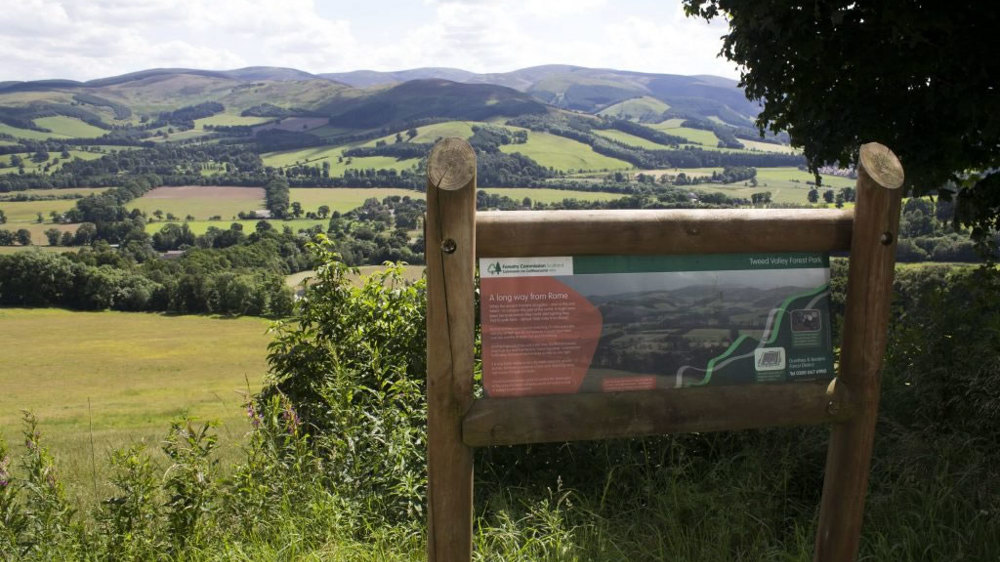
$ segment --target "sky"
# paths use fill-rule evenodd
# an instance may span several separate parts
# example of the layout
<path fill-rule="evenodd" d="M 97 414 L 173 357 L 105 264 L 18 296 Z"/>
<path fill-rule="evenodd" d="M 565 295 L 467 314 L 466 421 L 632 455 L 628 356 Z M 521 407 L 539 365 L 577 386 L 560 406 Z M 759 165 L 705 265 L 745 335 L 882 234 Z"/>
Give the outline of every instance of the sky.
<path fill-rule="evenodd" d="M 454 67 L 476 72 L 502 72 L 543 64 L 565 64 L 673 74 L 709 74 L 737 78 L 736 66 L 717 56 L 728 24 L 722 19 L 709 22 L 684 16 L 679 0 L 236 0 L 17 0 L 4 3 L 0 34 L 0 81 L 62 78 L 86 80 L 152 68 L 177 67 L 220 70 L 256 66 L 290 67 L 314 73 L 360 70 L 396 70 L 429 66 Z"/>

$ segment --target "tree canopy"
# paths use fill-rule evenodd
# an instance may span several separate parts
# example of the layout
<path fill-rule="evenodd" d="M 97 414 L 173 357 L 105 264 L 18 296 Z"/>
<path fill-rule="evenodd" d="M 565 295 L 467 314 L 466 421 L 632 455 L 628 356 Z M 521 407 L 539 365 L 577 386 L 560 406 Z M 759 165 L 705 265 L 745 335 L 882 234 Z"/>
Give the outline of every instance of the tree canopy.
<path fill-rule="evenodd" d="M 905 168 L 908 193 L 916 195 L 938 192 L 945 200 L 957 192 L 956 221 L 973 229 L 973 237 L 982 242 L 1000 223 L 1000 174 L 991 173 L 1000 167 L 1000 65 L 996 32 L 1000 25 L 1000 5 L 988 3 L 967 6 L 899 0 L 683 0 L 687 14 L 708 19 L 726 14 L 730 26 L 720 53 L 741 66 L 741 83 L 748 97 L 764 103 L 756 124 L 761 130 L 788 131 L 793 145 L 800 146 L 814 171 L 825 163 L 855 164 L 859 145 L 873 140 L 887 145 L 899 156 Z"/>

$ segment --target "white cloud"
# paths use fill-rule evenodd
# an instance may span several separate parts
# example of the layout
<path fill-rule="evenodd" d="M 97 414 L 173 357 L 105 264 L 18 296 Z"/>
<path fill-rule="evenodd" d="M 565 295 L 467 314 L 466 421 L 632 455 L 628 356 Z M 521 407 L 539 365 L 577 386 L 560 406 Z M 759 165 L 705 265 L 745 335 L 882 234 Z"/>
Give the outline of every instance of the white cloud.
<path fill-rule="evenodd" d="M 736 74 L 729 63 L 715 59 L 726 26 L 683 17 L 679 4 L 665 10 L 663 1 L 640 0 L 426 0 L 422 3 L 357 5 L 319 5 L 313 0 L 19 0 L 4 7 L 5 23 L 0 29 L 0 50 L 3 54 L 0 81 L 54 78 L 89 79 L 155 67 L 234 68 L 253 65 L 288 66 L 316 73 L 360 69 L 391 70 L 421 66 L 451 66 L 479 72 L 497 72 L 541 64 L 560 63 L 658 72 Z M 407 16 L 397 16 L 405 7 Z"/>

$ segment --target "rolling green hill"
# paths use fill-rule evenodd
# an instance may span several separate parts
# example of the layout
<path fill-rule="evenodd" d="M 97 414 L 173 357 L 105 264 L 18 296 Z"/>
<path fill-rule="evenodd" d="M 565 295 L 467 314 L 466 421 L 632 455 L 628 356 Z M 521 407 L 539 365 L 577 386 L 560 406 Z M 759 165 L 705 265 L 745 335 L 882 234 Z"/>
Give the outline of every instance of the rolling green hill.
<path fill-rule="evenodd" d="M 623 119 L 639 121 L 645 123 L 656 122 L 661 120 L 665 112 L 671 109 L 669 105 L 655 98 L 648 96 L 640 97 L 622 101 L 609 106 L 597 112 L 598 115 Z"/>

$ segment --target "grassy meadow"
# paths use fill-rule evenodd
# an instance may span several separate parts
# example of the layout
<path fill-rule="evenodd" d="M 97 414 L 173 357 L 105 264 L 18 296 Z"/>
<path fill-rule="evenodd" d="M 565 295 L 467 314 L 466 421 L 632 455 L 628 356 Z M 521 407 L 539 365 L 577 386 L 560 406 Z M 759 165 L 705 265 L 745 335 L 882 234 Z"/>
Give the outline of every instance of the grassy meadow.
<path fill-rule="evenodd" d="M 618 170 L 627 169 L 633 167 L 628 162 L 596 153 L 591 147 L 578 141 L 545 132 L 529 131 L 527 143 L 521 144 L 510 144 L 501 146 L 500 150 L 506 153 L 520 153 L 533 159 L 541 165 L 563 171 L 612 170 Z"/>
<path fill-rule="evenodd" d="M 395 188 L 290 188 L 290 201 L 301 203 L 304 211 L 316 211 L 320 205 L 328 205 L 332 211 L 346 212 L 361 206 L 368 198 L 375 198 L 381 201 L 383 198 L 391 196 L 410 197 L 416 199 L 422 199 L 426 197 L 424 193 L 412 190 Z"/>
<path fill-rule="evenodd" d="M 180 225 L 186 223 L 192 232 L 197 235 L 203 234 L 211 227 L 222 229 L 227 229 L 234 223 L 242 224 L 244 233 L 253 232 L 260 219 L 241 219 L 233 220 L 229 218 L 224 218 L 219 220 L 167 221 L 153 221 L 146 224 L 145 231 L 150 234 L 158 232 L 167 224 L 171 223 Z M 316 225 L 327 227 L 328 220 L 310 219 L 291 219 L 287 220 L 273 220 L 269 221 L 273 228 L 280 230 L 286 226 L 294 231 L 310 228 Z"/>
<path fill-rule="evenodd" d="M 506 196 L 519 202 L 526 197 L 534 202 L 553 203 L 560 202 L 566 199 L 575 199 L 583 201 L 608 201 L 623 198 L 625 194 L 605 192 L 568 190 L 545 188 L 482 188 L 479 190 L 488 193 Z"/>
<path fill-rule="evenodd" d="M 418 158 L 400 160 L 385 156 L 356 157 L 352 158 L 343 157 L 343 151 L 351 147 L 343 145 L 330 145 L 326 146 L 266 153 L 261 155 L 265 165 L 273 167 L 286 167 L 300 165 L 321 166 L 325 162 L 330 165 L 329 175 L 336 177 L 341 176 L 347 170 L 384 169 L 393 169 L 399 171 L 415 167 L 420 162 Z"/>
<path fill-rule="evenodd" d="M 673 148 L 673 147 L 654 142 L 631 134 L 616 130 L 611 129 L 607 130 L 595 130 L 592 132 L 597 135 L 613 141 L 619 142 L 626 145 L 652 150 L 668 150 Z"/>
<path fill-rule="evenodd" d="M 246 212 L 264 208 L 264 192 L 263 188 L 216 186 L 179 186 L 177 187 L 159 187 L 151 190 L 143 196 L 128 203 L 128 209 L 140 209 L 150 216 L 157 210 L 172 214 L 181 219 L 189 215 L 202 220 L 218 215 L 225 219 L 234 218 L 241 210 Z"/>
<path fill-rule="evenodd" d="M 0 375 L 0 429 L 9 442 L 19 442 L 22 410 L 30 410 L 39 418 L 41 431 L 55 454 L 61 475 L 75 497 L 94 497 L 92 455 L 100 472 L 104 469 L 109 450 L 143 440 L 155 451 L 171 420 L 184 416 L 220 421 L 219 433 L 228 448 L 237 445 L 245 429 L 244 395 L 257 390 L 266 369 L 267 321 L 257 318 L 220 318 L 113 312 L 74 312 L 57 309 L 0 309 L 0 355 L 6 359 Z M 105 474 L 97 472 L 96 482 L 106 482 Z"/>
<path fill-rule="evenodd" d="M 46 165 L 49 165 L 48 173 L 58 171 L 66 160 L 61 157 L 59 152 L 50 152 L 50 159 L 44 162 L 38 163 L 31 160 L 32 153 L 21 153 L 17 154 L 21 159 L 26 173 L 44 173 Z M 93 160 L 104 156 L 104 152 L 77 150 L 67 150 L 70 156 L 69 160 L 77 159 L 86 160 Z M 10 174 L 19 173 L 19 167 L 16 167 L 11 164 L 11 159 L 13 155 L 0 155 L 0 160 L 5 166 L 0 169 L 0 174 Z"/>
<path fill-rule="evenodd" d="M 708 193 L 722 192 L 729 196 L 749 199 L 753 193 L 772 192 L 772 202 L 786 204 L 809 205 L 807 192 L 815 186 L 810 184 L 816 180 L 810 172 L 790 167 L 779 168 L 757 168 L 757 187 L 751 187 L 741 182 L 726 184 L 707 183 L 690 186 L 691 190 Z M 840 176 L 822 175 L 822 184 L 819 189 L 820 193 L 828 189 L 838 190 L 844 187 L 855 187 L 856 180 Z M 687 174 L 689 170 L 681 170 Z M 706 175 L 712 175 L 709 171 Z"/>

